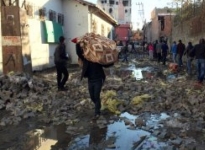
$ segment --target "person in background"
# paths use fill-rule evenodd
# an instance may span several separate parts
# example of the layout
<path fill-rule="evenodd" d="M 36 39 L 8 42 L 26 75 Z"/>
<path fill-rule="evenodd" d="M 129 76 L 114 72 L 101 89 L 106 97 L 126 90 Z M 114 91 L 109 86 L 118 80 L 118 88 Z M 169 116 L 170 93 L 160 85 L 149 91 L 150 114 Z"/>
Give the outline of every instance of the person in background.
<path fill-rule="evenodd" d="M 118 46 L 123 46 L 123 43 L 120 39 Z"/>
<path fill-rule="evenodd" d="M 88 88 L 90 96 L 91 99 L 95 106 L 95 110 L 94 117 L 93 119 L 95 120 L 99 118 L 101 114 L 101 102 L 100 95 L 102 87 L 106 78 L 103 68 L 104 67 L 109 67 L 113 65 L 114 64 L 105 65 L 101 65 L 101 64 L 89 61 L 83 56 L 83 50 L 80 45 L 80 43 L 77 43 L 76 46 L 76 52 L 78 56 L 82 61 L 83 63 L 81 77 L 81 81 L 83 78 L 87 78 L 88 80 Z"/>
<path fill-rule="evenodd" d="M 191 52 L 193 48 L 193 46 L 191 42 L 188 42 L 188 44 L 184 53 L 185 57 L 186 55 L 187 63 L 187 67 L 186 71 L 187 69 L 187 74 L 190 75 L 191 75 L 191 63 L 193 60 L 193 56 L 190 55 Z"/>
<path fill-rule="evenodd" d="M 159 43 L 157 39 L 156 44 L 157 59 L 158 63 L 160 63 L 161 59 L 161 49 L 162 45 L 160 41 Z"/>
<path fill-rule="evenodd" d="M 166 62 L 168 50 L 169 48 L 166 42 L 164 41 L 163 41 L 161 49 L 162 49 L 162 57 L 163 65 L 166 65 Z"/>
<path fill-rule="evenodd" d="M 131 41 L 131 53 L 136 53 L 135 48 L 134 41 Z"/>
<path fill-rule="evenodd" d="M 195 45 L 191 53 L 192 53 L 195 58 L 197 62 L 197 73 L 198 71 L 197 80 L 197 84 L 201 86 L 203 82 L 205 75 L 205 41 L 203 38 L 199 40 L 199 44 Z"/>
<path fill-rule="evenodd" d="M 154 49 L 153 44 L 150 42 L 148 46 L 149 55 L 149 59 L 152 60 L 153 59 L 153 55 Z"/>
<path fill-rule="evenodd" d="M 126 44 L 122 51 L 123 55 L 123 59 L 122 62 L 126 61 L 127 64 L 128 62 L 128 45 L 129 45 L 127 41 Z"/>
<path fill-rule="evenodd" d="M 178 62 L 178 66 L 181 67 L 183 66 L 183 63 L 182 58 L 185 50 L 185 46 L 180 39 L 179 42 L 177 45 L 177 50 Z"/>
<path fill-rule="evenodd" d="M 59 44 L 56 48 L 54 54 L 54 62 L 56 67 L 57 77 L 57 81 L 58 91 L 65 91 L 68 89 L 64 87 L 66 86 L 65 85 L 68 79 L 69 74 L 68 73 L 67 66 L 68 56 L 66 52 L 66 48 L 65 43 L 64 44 L 65 38 L 62 36 L 60 36 L 59 40 Z"/>
<path fill-rule="evenodd" d="M 177 63 L 176 59 L 177 53 L 177 46 L 176 41 L 174 41 L 171 47 L 172 58 L 174 63 Z"/>
<path fill-rule="evenodd" d="M 155 41 L 153 46 L 154 46 L 153 56 L 156 60 L 157 57 L 156 46 L 158 42 L 158 40 Z"/>

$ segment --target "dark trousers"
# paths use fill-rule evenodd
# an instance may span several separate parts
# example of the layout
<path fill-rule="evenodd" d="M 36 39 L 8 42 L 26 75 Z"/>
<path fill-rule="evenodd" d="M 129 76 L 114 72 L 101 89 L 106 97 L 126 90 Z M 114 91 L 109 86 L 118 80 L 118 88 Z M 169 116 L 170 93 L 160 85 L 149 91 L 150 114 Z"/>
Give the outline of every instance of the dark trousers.
<path fill-rule="evenodd" d="M 205 75 L 205 59 L 197 59 L 197 65 L 198 77 L 197 77 L 199 82 L 201 82 L 202 83 L 204 79 Z"/>
<path fill-rule="evenodd" d="M 58 88 L 63 88 L 65 84 L 68 79 L 68 71 L 66 66 L 61 64 L 56 64 L 57 78 L 57 82 Z"/>
<path fill-rule="evenodd" d="M 92 101 L 95 105 L 95 115 L 100 115 L 101 104 L 100 95 L 103 83 L 103 80 L 101 79 L 97 79 L 99 80 L 89 81 L 88 82 L 88 86 L 90 97 Z"/>
<path fill-rule="evenodd" d="M 124 55 L 123 53 L 123 58 L 122 62 L 126 61 L 127 63 L 128 61 L 128 54 L 126 52 Z"/>
<path fill-rule="evenodd" d="M 157 58 L 159 64 L 161 60 L 161 53 L 157 53 Z"/>
<path fill-rule="evenodd" d="M 167 54 L 168 53 L 162 53 L 162 60 L 164 66 L 166 64 Z"/>

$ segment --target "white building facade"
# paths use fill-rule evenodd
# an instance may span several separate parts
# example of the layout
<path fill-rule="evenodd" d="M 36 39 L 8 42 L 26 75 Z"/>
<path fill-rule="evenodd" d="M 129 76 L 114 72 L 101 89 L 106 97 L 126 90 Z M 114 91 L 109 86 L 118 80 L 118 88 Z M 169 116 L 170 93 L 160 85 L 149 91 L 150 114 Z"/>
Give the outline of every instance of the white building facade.
<path fill-rule="evenodd" d="M 26 9 L 28 18 L 28 25 L 27 25 L 29 33 L 29 46 L 31 54 L 32 66 L 32 70 L 40 70 L 54 66 L 54 58 L 53 56 L 55 48 L 58 43 L 58 39 L 61 34 L 66 38 L 65 42 L 67 50 L 71 57 L 71 63 L 76 65 L 77 61 L 77 56 L 75 50 L 75 44 L 70 41 L 77 36 L 81 36 L 88 32 L 94 32 L 112 38 L 110 32 L 112 32 L 113 26 L 117 24 L 115 20 L 94 4 L 81 0 L 37 0 L 35 1 L 31 0 L 26 1 L 26 5 L 23 0 L 19 0 L 19 5 L 22 9 Z M 3 73 L 3 65 L 2 48 L 0 45 L 0 73 Z"/>
<path fill-rule="evenodd" d="M 100 7 L 108 13 L 115 19 L 117 20 L 119 24 L 131 24 L 131 15 L 132 9 L 131 4 L 131 0 L 98 0 L 97 3 Z"/>

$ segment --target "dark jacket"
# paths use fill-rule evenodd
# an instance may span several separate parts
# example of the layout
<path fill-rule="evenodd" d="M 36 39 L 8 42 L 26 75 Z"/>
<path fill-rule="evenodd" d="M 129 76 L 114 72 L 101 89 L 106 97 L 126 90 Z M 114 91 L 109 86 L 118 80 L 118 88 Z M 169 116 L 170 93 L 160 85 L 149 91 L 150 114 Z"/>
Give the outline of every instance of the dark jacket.
<path fill-rule="evenodd" d="M 184 53 L 185 56 L 186 54 L 187 58 L 189 57 L 193 57 L 191 54 L 192 49 L 194 48 L 192 44 L 190 43 L 188 43 L 188 45 Z"/>
<path fill-rule="evenodd" d="M 165 43 L 163 43 L 161 47 L 162 51 L 162 54 L 167 54 L 169 48 L 167 44 Z"/>
<path fill-rule="evenodd" d="M 64 43 L 60 43 L 56 48 L 54 54 L 54 63 L 57 64 L 62 65 L 66 65 L 67 63 L 68 58 L 67 55 L 66 51 L 66 47 Z"/>
<path fill-rule="evenodd" d="M 180 42 L 179 44 L 178 42 L 177 49 L 177 54 L 181 56 L 183 56 L 185 49 L 185 45 L 184 44 Z"/>
<path fill-rule="evenodd" d="M 83 64 L 81 76 L 81 81 L 83 77 L 84 78 L 88 78 L 89 81 L 93 81 L 95 80 L 102 79 L 104 81 L 106 77 L 104 72 L 103 67 L 109 67 L 113 65 L 114 64 L 104 65 L 100 65 L 102 64 L 92 62 L 85 59 L 83 55 L 83 51 L 82 48 L 81 48 L 79 43 L 77 43 L 76 46 L 76 52 L 78 56 L 83 62 Z"/>
<path fill-rule="evenodd" d="M 205 59 L 205 44 L 204 43 L 200 43 L 200 44 L 195 45 L 192 52 L 193 53 L 193 57 L 194 55 L 196 59 Z"/>

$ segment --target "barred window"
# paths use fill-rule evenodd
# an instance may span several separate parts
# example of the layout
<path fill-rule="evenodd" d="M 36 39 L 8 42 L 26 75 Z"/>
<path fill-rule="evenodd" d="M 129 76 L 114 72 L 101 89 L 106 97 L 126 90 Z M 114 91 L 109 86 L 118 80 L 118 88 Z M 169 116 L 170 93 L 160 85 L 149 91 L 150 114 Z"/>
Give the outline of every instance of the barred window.
<path fill-rule="evenodd" d="M 64 15 L 60 13 L 58 13 L 58 23 L 62 25 L 63 27 L 64 23 Z"/>
<path fill-rule="evenodd" d="M 52 21 L 56 22 L 56 12 L 52 10 L 49 10 L 49 20 Z"/>
<path fill-rule="evenodd" d="M 41 19 L 45 19 L 46 15 L 46 8 L 42 8 L 40 9 L 39 10 L 39 18 Z"/>

